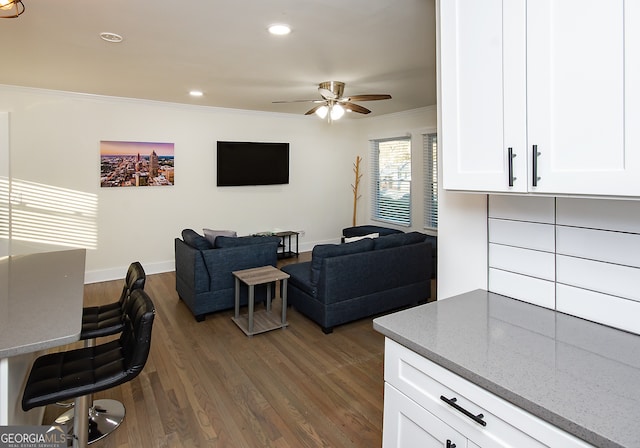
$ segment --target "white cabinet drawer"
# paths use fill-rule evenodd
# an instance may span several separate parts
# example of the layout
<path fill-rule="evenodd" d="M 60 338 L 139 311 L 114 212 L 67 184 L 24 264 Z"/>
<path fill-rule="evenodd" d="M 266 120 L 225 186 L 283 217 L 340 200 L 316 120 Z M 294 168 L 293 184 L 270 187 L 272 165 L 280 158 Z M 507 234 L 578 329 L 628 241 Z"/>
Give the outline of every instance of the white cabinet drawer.
<path fill-rule="evenodd" d="M 383 434 L 382 448 L 442 448 L 447 446 L 447 441 L 450 441 L 450 446 L 454 445 L 458 448 L 466 447 L 466 438 L 402 393 L 389 384 L 385 382 L 384 401 Z"/>
<path fill-rule="evenodd" d="M 547 446 L 569 448 L 584 448 L 590 445 L 532 415 L 395 342 L 387 338 L 385 344 L 385 381 L 409 397 L 425 409 L 478 445 L 484 447 L 503 447 L 538 448 Z M 481 415 L 487 426 L 483 426 L 442 400 L 442 396 L 448 399 L 456 398 L 456 404 L 473 415 Z"/>

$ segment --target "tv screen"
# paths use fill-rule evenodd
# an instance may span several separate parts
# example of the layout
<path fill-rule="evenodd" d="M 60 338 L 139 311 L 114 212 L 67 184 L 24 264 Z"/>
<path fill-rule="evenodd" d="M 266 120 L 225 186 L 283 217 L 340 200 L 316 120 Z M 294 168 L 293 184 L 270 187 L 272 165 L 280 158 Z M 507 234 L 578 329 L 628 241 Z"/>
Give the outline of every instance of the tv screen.
<path fill-rule="evenodd" d="M 217 141 L 217 186 L 273 185 L 289 183 L 289 143 L 232 142 L 228 141 Z"/>

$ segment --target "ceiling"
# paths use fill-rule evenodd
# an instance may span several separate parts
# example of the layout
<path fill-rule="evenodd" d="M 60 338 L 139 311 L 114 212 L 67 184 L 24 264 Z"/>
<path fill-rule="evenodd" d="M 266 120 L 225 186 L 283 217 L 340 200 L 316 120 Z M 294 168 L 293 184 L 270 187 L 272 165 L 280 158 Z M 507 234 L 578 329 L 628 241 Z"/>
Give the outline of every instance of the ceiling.
<path fill-rule="evenodd" d="M 5 84 L 104 95 L 241 109 L 302 114 L 314 106 L 310 103 L 272 104 L 280 100 L 320 99 L 317 87 L 321 81 L 344 81 L 346 95 L 389 93 L 393 99 L 359 103 L 372 110 L 372 117 L 436 104 L 435 11 L 434 0 L 60 0 L 23 0 L 27 10 L 18 19 L 0 19 L 0 39 L 4 43 L 1 55 L 0 84 Z M 271 36 L 266 29 L 272 23 L 288 23 L 293 30 L 288 36 Z M 102 32 L 117 33 L 125 38 L 120 44 L 105 42 L 98 36 Z M 194 89 L 204 91 L 204 96 L 192 99 L 187 92 Z"/>

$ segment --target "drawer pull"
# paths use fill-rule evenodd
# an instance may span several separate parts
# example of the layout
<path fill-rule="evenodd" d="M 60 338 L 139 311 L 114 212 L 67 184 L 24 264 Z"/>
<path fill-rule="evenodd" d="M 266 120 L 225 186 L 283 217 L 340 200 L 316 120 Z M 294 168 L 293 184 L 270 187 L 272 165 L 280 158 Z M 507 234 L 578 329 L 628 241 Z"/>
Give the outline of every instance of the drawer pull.
<path fill-rule="evenodd" d="M 482 414 L 475 415 L 473 414 L 456 403 L 457 399 L 454 397 L 450 399 L 446 398 L 447 397 L 441 395 L 440 399 L 457 410 L 473 420 L 477 423 L 485 427 L 487 424 L 483 419 L 484 415 Z"/>
<path fill-rule="evenodd" d="M 456 448 L 456 444 L 454 443 L 452 443 L 452 441 L 448 439 L 446 442 L 446 448 Z"/>

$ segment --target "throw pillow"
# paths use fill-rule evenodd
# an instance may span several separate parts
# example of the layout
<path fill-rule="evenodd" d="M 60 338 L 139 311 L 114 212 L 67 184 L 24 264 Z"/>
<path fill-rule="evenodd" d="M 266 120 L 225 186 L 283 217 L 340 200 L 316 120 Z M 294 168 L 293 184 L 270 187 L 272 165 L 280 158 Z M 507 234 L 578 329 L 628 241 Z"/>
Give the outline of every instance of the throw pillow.
<path fill-rule="evenodd" d="M 312 259 L 310 267 L 311 271 L 311 284 L 316 285 L 318 281 L 323 260 L 326 258 L 363 252 L 373 250 L 373 239 L 367 238 L 365 239 L 354 242 L 342 244 L 330 244 L 316 245 L 312 251 Z"/>
<path fill-rule="evenodd" d="M 345 243 L 353 242 L 358 241 L 362 239 L 369 238 L 371 239 L 379 237 L 379 233 L 370 233 L 370 234 L 362 236 L 348 237 L 350 238 L 345 237 L 344 240 Z"/>
<path fill-rule="evenodd" d="M 427 235 L 419 232 L 413 232 L 392 234 L 380 237 L 375 239 L 374 248 L 375 250 L 396 247 L 410 244 L 414 244 L 425 241 Z"/>
<path fill-rule="evenodd" d="M 205 238 L 210 242 L 213 247 L 215 247 L 215 241 L 218 236 L 235 237 L 238 235 L 235 231 L 227 230 L 213 230 L 205 228 L 203 231 Z"/>
<path fill-rule="evenodd" d="M 214 248 L 207 239 L 193 230 L 191 229 L 184 229 L 181 234 L 184 242 L 190 246 L 198 250 L 206 250 Z"/>

